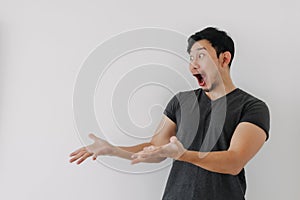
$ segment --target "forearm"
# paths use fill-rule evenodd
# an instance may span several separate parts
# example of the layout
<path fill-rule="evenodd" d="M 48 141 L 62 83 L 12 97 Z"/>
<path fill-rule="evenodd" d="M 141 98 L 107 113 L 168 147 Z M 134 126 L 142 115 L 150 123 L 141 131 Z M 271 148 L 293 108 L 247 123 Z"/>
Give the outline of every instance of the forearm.
<path fill-rule="evenodd" d="M 116 147 L 116 152 L 115 150 L 114 156 L 115 156 L 126 159 L 131 160 L 133 160 L 132 155 L 135 153 L 142 151 L 144 148 L 145 147 L 153 145 L 152 143 L 143 143 L 134 146 L 126 147 Z M 153 158 L 150 158 L 143 161 L 143 162 L 150 163 L 158 163 L 166 159 L 166 157 L 157 157 Z"/>
<path fill-rule="evenodd" d="M 113 154 L 113 156 L 115 156 L 126 159 L 131 160 L 132 160 L 131 156 L 135 153 L 136 153 L 143 150 L 144 147 L 152 145 L 151 143 L 143 143 L 141 144 L 140 144 L 132 146 L 127 147 L 123 146 L 120 146 L 116 147 L 116 149 Z"/>
<path fill-rule="evenodd" d="M 188 162 L 193 164 L 210 171 L 215 172 L 226 174 L 230 174 L 234 175 L 238 174 L 241 170 L 243 166 L 243 165 L 237 155 L 237 153 L 230 151 L 217 151 L 205 153 L 194 151 L 186 151 L 182 156 L 178 158 L 178 160 Z"/>

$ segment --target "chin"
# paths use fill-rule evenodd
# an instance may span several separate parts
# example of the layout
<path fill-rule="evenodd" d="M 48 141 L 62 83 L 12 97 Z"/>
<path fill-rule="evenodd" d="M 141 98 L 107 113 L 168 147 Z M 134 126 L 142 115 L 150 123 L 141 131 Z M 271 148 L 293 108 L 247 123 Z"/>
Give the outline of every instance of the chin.
<path fill-rule="evenodd" d="M 206 92 L 209 92 L 212 91 L 208 88 L 202 88 L 202 90 Z"/>
<path fill-rule="evenodd" d="M 210 87 L 206 85 L 203 87 L 202 86 L 202 90 L 206 92 L 212 92 L 214 88 L 213 86 Z"/>

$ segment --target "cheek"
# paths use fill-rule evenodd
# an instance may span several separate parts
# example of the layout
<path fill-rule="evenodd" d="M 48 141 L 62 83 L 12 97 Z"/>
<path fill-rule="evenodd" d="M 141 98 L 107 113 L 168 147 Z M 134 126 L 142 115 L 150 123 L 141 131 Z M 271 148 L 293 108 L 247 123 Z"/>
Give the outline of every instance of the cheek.
<path fill-rule="evenodd" d="M 211 70 L 209 69 L 214 67 L 214 65 L 212 61 L 209 57 L 206 57 L 200 61 L 199 60 L 199 64 L 203 70 L 207 71 Z"/>
<path fill-rule="evenodd" d="M 207 69 L 212 73 L 218 72 L 218 62 L 214 62 L 214 60 L 209 60 L 207 64 L 208 68 Z"/>
<path fill-rule="evenodd" d="M 216 67 L 215 66 L 211 66 L 207 69 L 206 73 L 207 71 L 207 76 L 209 81 L 213 81 L 217 79 L 219 75 L 219 73 Z"/>
<path fill-rule="evenodd" d="M 192 65 L 190 63 L 189 68 L 189 70 L 192 74 L 194 70 Z"/>

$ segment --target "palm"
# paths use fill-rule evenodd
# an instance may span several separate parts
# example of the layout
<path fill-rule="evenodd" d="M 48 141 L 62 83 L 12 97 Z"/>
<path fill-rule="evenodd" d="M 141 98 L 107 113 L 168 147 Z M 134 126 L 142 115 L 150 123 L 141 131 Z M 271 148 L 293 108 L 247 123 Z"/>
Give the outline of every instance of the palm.
<path fill-rule="evenodd" d="M 90 136 L 94 141 L 94 143 L 86 147 L 88 151 L 94 155 L 98 156 L 99 155 L 111 155 L 113 151 L 113 146 L 106 141 L 91 134 Z"/>
<path fill-rule="evenodd" d="M 70 162 L 73 162 L 77 160 L 77 164 L 79 164 L 81 163 L 88 158 L 88 157 L 93 156 L 93 160 L 96 160 L 97 156 L 102 155 L 110 155 L 112 154 L 114 150 L 114 146 L 111 145 L 111 144 L 104 140 L 95 136 L 94 134 L 90 134 L 89 136 L 93 141 L 94 139 L 94 143 L 85 147 L 83 147 L 71 153 L 70 156 L 71 157 Z"/>
<path fill-rule="evenodd" d="M 165 157 L 173 157 L 171 158 L 177 157 L 178 152 L 179 150 L 179 146 L 178 148 L 177 144 L 171 143 L 169 143 L 165 145 L 162 148 L 161 154 L 163 154 L 160 156 Z"/>

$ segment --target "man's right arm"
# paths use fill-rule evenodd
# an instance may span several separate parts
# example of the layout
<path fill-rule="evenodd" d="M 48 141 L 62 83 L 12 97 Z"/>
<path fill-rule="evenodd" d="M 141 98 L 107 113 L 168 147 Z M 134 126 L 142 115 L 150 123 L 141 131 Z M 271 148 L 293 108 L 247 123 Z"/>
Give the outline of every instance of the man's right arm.
<path fill-rule="evenodd" d="M 150 142 L 146 143 L 139 144 L 134 146 L 126 147 L 118 147 L 115 152 L 114 155 L 115 156 L 127 159 L 132 160 L 131 156 L 135 153 L 142 151 L 145 147 L 152 146 L 161 146 L 166 144 L 169 143 L 169 140 L 171 137 L 176 135 L 176 124 L 166 116 L 164 114 L 155 132 Z M 165 158 L 160 159 L 162 160 L 155 160 L 151 161 L 151 160 L 148 162 L 158 162 L 164 160 Z"/>
<path fill-rule="evenodd" d="M 150 142 L 128 147 L 121 146 L 117 147 L 112 145 L 106 141 L 91 134 L 90 138 L 94 140 L 94 143 L 85 147 L 79 149 L 70 154 L 70 162 L 73 162 L 77 160 L 77 164 L 81 163 L 86 159 L 92 155 L 94 161 L 98 156 L 103 155 L 107 155 L 114 156 L 126 159 L 132 160 L 131 156 L 135 153 L 142 151 L 145 147 L 150 146 L 160 146 L 169 143 L 169 139 L 176 134 L 176 124 L 170 119 L 167 116 L 163 115 L 162 119 L 155 132 Z M 162 158 L 157 160 L 149 160 L 149 162 L 160 162 L 166 158 Z"/>

